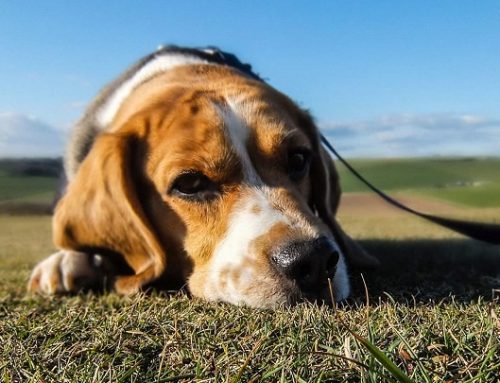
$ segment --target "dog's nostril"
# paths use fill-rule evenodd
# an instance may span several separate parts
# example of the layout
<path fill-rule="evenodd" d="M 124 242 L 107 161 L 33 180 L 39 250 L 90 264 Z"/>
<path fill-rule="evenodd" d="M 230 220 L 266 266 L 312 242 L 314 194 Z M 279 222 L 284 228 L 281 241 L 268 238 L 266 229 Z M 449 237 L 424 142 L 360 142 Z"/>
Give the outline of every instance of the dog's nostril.
<path fill-rule="evenodd" d="M 279 253 L 273 255 L 272 260 L 278 272 L 284 276 L 295 281 L 304 292 L 312 292 L 320 290 L 327 282 L 328 278 L 333 278 L 335 274 L 338 261 L 340 256 L 338 250 L 331 241 L 324 237 L 320 237 L 312 241 L 297 242 L 280 249 Z"/>
<path fill-rule="evenodd" d="M 337 251 L 333 251 L 328 257 L 327 259 L 326 266 L 325 270 L 327 275 L 329 278 L 333 278 L 335 274 L 336 270 L 336 268 L 339 258 L 339 254 Z"/>
<path fill-rule="evenodd" d="M 313 282 L 314 278 L 314 271 L 313 266 L 311 263 L 307 262 L 301 262 L 295 266 L 294 270 L 291 270 L 290 275 L 293 279 L 295 279 L 300 282 L 306 284 L 310 284 Z"/>

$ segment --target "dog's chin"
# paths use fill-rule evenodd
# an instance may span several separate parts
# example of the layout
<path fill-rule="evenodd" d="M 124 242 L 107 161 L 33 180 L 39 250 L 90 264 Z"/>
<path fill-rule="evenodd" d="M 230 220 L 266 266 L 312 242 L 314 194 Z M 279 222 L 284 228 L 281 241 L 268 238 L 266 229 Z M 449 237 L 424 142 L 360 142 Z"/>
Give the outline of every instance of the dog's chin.
<path fill-rule="evenodd" d="M 292 307 L 304 303 L 310 303 L 318 305 L 334 306 L 338 301 L 332 295 L 329 288 L 325 288 L 316 292 L 304 292 L 299 289 L 294 289 L 291 291 L 276 291 L 270 295 L 261 296 L 257 295 L 243 297 L 237 302 L 230 300 L 226 300 L 229 303 L 250 307 L 267 309 L 285 307 Z"/>
<path fill-rule="evenodd" d="M 337 275 L 331 280 L 325 280 L 320 284 L 311 288 L 305 288 L 293 280 L 275 272 L 258 274 L 254 273 L 249 274 L 247 278 L 230 278 L 232 272 L 228 271 L 221 277 L 211 277 L 211 272 L 199 271 L 192 274 L 188 281 L 188 287 L 191 294 L 195 297 L 214 302 L 222 302 L 255 308 L 266 308 L 289 307 L 304 302 L 330 305 L 347 298 L 349 287 L 342 288 L 342 278 Z"/>
<path fill-rule="evenodd" d="M 320 287 L 319 287 L 313 291 L 308 290 L 304 291 L 297 287 L 292 292 L 287 295 L 286 306 L 294 306 L 298 304 L 305 303 L 311 303 L 319 305 L 333 306 L 339 301 L 345 299 L 345 297 L 339 297 L 339 299 L 335 298 L 335 293 L 333 289 L 333 285 L 331 288 L 328 284 L 326 284 Z"/>
<path fill-rule="evenodd" d="M 207 296 L 199 297 L 210 301 L 219 301 L 237 305 L 263 309 L 274 309 L 282 307 L 292 307 L 302 303 L 311 303 L 319 305 L 333 306 L 337 300 L 328 286 L 323 286 L 315 291 L 302 291 L 294 282 L 288 281 L 284 284 L 282 280 L 279 286 L 267 286 L 263 288 L 262 286 L 258 289 L 254 287 L 249 291 L 242 292 L 236 296 L 233 294 L 229 296 L 220 295 L 216 298 Z"/>
<path fill-rule="evenodd" d="M 270 288 L 261 286 L 259 290 L 264 294 L 254 296 L 243 304 L 253 307 L 270 308 L 295 306 L 302 303 L 311 303 L 319 305 L 333 306 L 337 303 L 347 299 L 349 292 L 349 284 L 343 285 L 341 278 L 326 279 L 323 283 L 308 289 L 301 288 L 296 281 L 281 277 L 276 285 Z"/>
<path fill-rule="evenodd" d="M 335 297 L 331 292 L 329 288 L 325 288 L 313 293 L 309 292 L 303 292 L 299 301 L 295 303 L 311 303 L 319 305 L 334 306 L 337 301 Z"/>

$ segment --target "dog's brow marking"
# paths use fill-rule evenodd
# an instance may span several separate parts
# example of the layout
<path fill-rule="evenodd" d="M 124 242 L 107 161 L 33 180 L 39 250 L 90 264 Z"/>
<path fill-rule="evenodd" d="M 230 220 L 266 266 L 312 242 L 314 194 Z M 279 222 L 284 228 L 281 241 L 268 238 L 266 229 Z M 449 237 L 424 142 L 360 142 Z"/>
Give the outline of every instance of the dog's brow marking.
<path fill-rule="evenodd" d="M 113 92 L 111 96 L 107 98 L 106 102 L 100 106 L 97 112 L 97 120 L 100 125 L 104 127 L 110 124 L 121 106 L 125 100 L 137 86 L 159 73 L 168 71 L 176 67 L 192 64 L 210 64 L 209 62 L 197 57 L 178 54 L 168 54 L 156 57 L 147 63 L 128 79 L 117 88 Z"/>
<path fill-rule="evenodd" d="M 244 107 L 241 103 L 228 99 L 226 106 L 215 105 L 224 121 L 225 131 L 231 143 L 239 157 L 242 163 L 244 176 L 245 181 L 251 185 L 257 186 L 263 184 L 253 165 L 246 147 L 246 144 L 249 138 L 250 130 L 245 124 L 244 111 Z"/>

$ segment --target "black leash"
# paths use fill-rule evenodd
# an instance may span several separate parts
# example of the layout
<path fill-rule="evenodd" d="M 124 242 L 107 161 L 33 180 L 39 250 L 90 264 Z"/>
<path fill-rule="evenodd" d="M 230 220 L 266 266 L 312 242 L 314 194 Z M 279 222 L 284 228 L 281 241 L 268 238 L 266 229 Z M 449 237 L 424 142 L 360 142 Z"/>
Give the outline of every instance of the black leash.
<path fill-rule="evenodd" d="M 500 245 L 500 225 L 498 224 L 475 222 L 460 220 L 437 216 L 420 212 L 405 205 L 391 197 L 376 187 L 367 180 L 346 161 L 332 146 L 322 134 L 321 138 L 322 142 L 328 150 L 338 158 L 340 162 L 344 165 L 360 180 L 373 191 L 390 204 L 400 209 L 425 219 L 439 225 L 474 239 L 493 244 Z"/>

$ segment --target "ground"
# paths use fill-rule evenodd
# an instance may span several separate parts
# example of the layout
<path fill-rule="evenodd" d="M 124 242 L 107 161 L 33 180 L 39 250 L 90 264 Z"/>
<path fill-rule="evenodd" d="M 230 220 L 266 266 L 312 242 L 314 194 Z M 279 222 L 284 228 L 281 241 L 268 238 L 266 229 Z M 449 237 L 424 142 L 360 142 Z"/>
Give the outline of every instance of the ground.
<path fill-rule="evenodd" d="M 396 381 L 351 332 L 369 340 L 415 382 L 500 382 L 500 314 L 497 303 L 500 286 L 500 247 L 472 241 L 387 207 L 374 196 L 352 186 L 344 185 L 348 192 L 343 198 L 339 218 L 345 229 L 382 261 L 379 270 L 363 273 L 370 297 L 366 303 L 361 275 L 352 273 L 356 293 L 352 299 L 336 308 L 306 304 L 273 310 L 258 310 L 224 304 L 213 304 L 190 298 L 184 293 L 141 295 L 125 298 L 110 294 L 101 296 L 85 295 L 52 298 L 30 297 L 25 294 L 25 286 L 31 267 L 53 250 L 50 238 L 50 217 L 37 209 L 38 215 L 27 215 L 12 191 L 0 204 L 0 322 L 0 381 L 67 382 L 133 381 L 137 382 L 200 381 L 383 382 Z M 458 217 L 499 222 L 500 204 L 474 200 L 474 190 L 482 190 L 485 184 L 463 183 L 445 180 L 442 172 L 436 177 L 446 183 L 444 197 L 431 185 L 406 189 L 388 187 L 399 198 L 419 209 Z M 47 190 L 32 186 L 33 193 L 23 193 L 22 200 L 31 203 L 49 204 L 52 197 Z M 487 180 L 486 189 L 496 189 L 496 181 Z M 42 186 L 47 187 L 56 180 L 44 179 Z M 462 197 L 457 202 L 456 189 Z"/>

